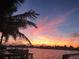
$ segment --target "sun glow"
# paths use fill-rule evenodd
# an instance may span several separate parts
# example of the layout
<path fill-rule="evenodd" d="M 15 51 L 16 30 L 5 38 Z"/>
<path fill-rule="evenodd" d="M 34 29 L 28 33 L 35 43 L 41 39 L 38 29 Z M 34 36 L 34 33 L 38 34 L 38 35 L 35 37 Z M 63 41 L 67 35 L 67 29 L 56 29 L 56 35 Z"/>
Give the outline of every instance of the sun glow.
<path fill-rule="evenodd" d="M 45 37 L 41 36 L 43 37 L 39 37 L 36 39 L 31 41 L 33 45 L 42 45 L 53 46 L 57 45 L 58 46 L 66 46 L 64 45 L 69 46 L 78 47 L 79 45 L 79 44 L 75 43 L 77 42 L 68 41 L 68 38 L 63 39 L 65 38 L 54 38 L 50 39 L 49 37 Z M 70 38 L 69 37 L 69 39 L 70 39 Z M 75 44 L 75 45 L 74 46 L 74 44 Z"/>
<path fill-rule="evenodd" d="M 38 37 L 38 39 L 32 41 L 32 44 L 37 45 L 48 45 L 49 46 L 60 45 L 60 46 L 65 45 L 64 43 L 54 40 L 49 39 L 49 37 L 45 37 L 41 36 L 43 37 Z"/>
<path fill-rule="evenodd" d="M 65 38 L 50 38 L 46 36 L 39 36 L 37 37 L 35 38 L 37 39 L 30 40 L 32 44 L 33 45 L 42 46 L 40 45 L 45 46 L 64 46 L 64 45 L 68 46 L 79 47 L 79 44 L 76 42 L 68 41 L 68 38 L 63 39 Z M 17 44 L 24 45 L 28 45 L 29 43 L 25 40 L 19 40 L 13 41 L 15 40 L 8 40 L 10 41 L 6 43 L 9 44 L 19 45 Z M 70 38 L 69 37 L 69 39 L 70 39 Z"/>

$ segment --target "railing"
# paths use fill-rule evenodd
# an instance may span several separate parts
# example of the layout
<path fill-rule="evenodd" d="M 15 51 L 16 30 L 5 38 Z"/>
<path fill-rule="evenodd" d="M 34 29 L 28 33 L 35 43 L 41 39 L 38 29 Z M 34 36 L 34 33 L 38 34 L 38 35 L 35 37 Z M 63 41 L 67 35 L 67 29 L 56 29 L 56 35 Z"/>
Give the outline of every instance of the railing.
<path fill-rule="evenodd" d="M 78 56 L 79 56 L 79 53 L 74 53 L 76 54 L 64 54 L 62 57 L 62 59 L 71 59 L 72 55 L 73 57 Z"/>
<path fill-rule="evenodd" d="M 12 50 L 6 50 L 5 52 L 1 52 L 0 55 L 0 59 L 33 59 L 33 54 L 28 52 L 28 50 L 20 50 L 12 49 L 14 50 L 10 49 Z"/>

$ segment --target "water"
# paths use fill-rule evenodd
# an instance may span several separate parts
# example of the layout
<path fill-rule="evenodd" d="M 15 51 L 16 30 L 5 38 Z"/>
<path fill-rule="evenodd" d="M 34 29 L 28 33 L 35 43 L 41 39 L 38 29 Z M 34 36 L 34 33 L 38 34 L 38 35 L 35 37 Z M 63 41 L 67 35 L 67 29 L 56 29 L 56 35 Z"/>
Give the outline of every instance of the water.
<path fill-rule="evenodd" d="M 62 55 L 64 54 L 68 54 L 73 53 L 71 54 L 75 53 L 78 53 L 78 51 L 72 51 L 64 50 L 60 50 L 48 49 L 42 49 L 34 48 L 30 48 L 29 51 L 31 53 L 33 53 L 33 58 L 36 59 L 62 59 Z M 79 57 L 78 56 L 74 57 L 76 56 L 68 58 L 71 59 L 79 59 Z"/>

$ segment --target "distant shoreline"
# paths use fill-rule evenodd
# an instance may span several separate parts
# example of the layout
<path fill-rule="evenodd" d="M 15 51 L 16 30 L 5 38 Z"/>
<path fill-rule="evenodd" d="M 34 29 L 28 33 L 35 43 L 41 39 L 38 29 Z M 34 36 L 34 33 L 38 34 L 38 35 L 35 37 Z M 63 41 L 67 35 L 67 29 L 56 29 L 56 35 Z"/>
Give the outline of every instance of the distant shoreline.
<path fill-rule="evenodd" d="M 6 46 L 12 48 L 14 47 L 19 48 L 33 48 L 46 49 L 51 49 L 60 50 L 64 50 L 75 51 L 79 51 L 79 48 L 68 47 L 58 46 L 52 47 L 54 46 L 50 47 L 52 46 L 28 46 L 22 45 L 19 45 L 15 46 Z"/>
<path fill-rule="evenodd" d="M 79 49 L 73 48 L 75 49 L 71 49 L 65 48 L 67 49 L 59 48 L 55 48 L 49 47 L 51 48 L 43 47 L 28 47 L 30 48 L 34 48 L 45 49 L 51 49 L 60 50 L 64 50 L 75 51 L 79 51 Z"/>

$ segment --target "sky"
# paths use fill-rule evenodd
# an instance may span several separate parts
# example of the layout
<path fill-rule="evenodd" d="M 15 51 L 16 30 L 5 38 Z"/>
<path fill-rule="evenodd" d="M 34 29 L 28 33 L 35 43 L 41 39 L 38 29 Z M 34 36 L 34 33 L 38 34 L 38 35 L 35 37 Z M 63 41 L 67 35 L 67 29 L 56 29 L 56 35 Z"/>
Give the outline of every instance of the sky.
<path fill-rule="evenodd" d="M 75 47 L 79 47 L 79 0 L 26 0 L 19 8 L 18 6 L 18 11 L 15 13 L 13 14 L 20 14 L 25 12 L 31 9 L 35 10 L 36 12 L 40 14 L 36 20 L 34 22 L 37 24 L 38 28 L 36 29 L 33 27 L 29 27 L 25 29 L 20 29 L 20 31 L 26 35 L 30 40 L 32 43 L 32 44 L 39 45 L 51 45 L 49 46 L 57 45 L 62 46 L 66 45 L 69 46 L 71 45 Z M 25 43 L 25 41 L 22 42 Z"/>

